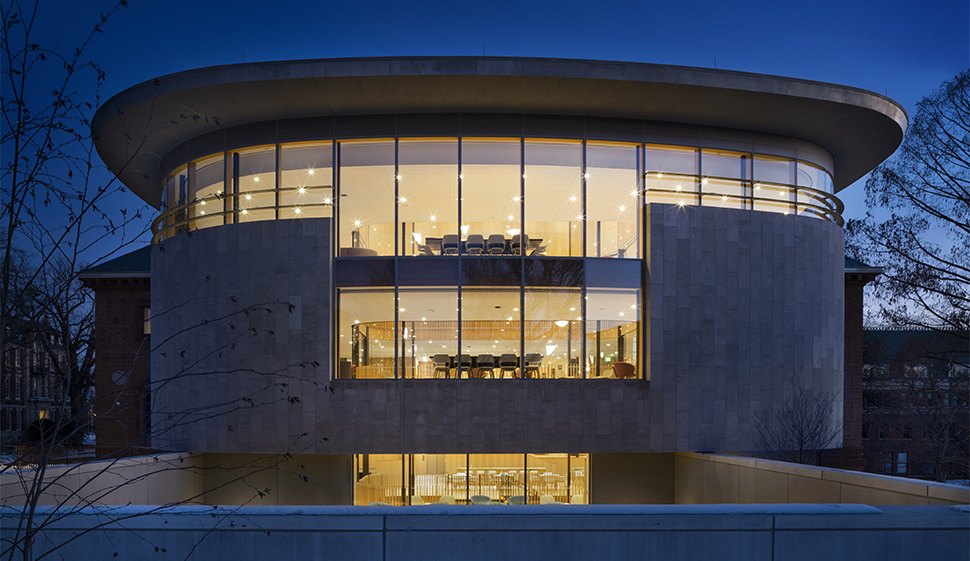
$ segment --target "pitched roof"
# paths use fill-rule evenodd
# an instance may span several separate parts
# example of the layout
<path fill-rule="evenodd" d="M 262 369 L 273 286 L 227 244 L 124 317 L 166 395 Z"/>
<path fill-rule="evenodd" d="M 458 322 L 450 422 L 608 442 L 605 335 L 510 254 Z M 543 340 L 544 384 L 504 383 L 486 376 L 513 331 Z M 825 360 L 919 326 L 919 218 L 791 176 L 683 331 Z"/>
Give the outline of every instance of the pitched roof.
<path fill-rule="evenodd" d="M 852 258 L 848 256 L 844 256 L 844 268 L 847 270 L 853 269 L 856 270 L 867 270 L 876 273 L 880 273 L 884 270 L 879 267 L 874 267 L 858 260 Z"/>
<path fill-rule="evenodd" d="M 145 277 L 150 276 L 151 264 L 151 246 L 147 245 L 141 248 L 90 268 L 86 269 L 79 274 L 79 278 L 109 277 Z"/>

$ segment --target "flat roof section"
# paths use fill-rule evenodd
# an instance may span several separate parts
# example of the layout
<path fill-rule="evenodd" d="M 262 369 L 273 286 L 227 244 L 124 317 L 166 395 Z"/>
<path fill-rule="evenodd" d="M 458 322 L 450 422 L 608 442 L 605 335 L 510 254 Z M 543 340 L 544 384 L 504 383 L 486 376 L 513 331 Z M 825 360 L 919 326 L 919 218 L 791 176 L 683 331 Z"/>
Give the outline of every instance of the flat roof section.
<path fill-rule="evenodd" d="M 804 139 L 824 147 L 834 156 L 836 192 L 854 182 L 893 153 L 902 140 L 909 120 L 903 107 L 887 97 L 861 89 L 812 81 L 732 71 L 627 62 L 498 57 L 394 57 L 330 59 L 251 63 L 210 67 L 172 74 L 136 85 L 112 97 L 98 111 L 91 125 L 99 155 L 131 190 L 154 206 L 159 204 L 162 160 L 177 145 L 215 129 L 265 121 L 311 117 L 407 113 L 519 113 L 640 119 L 754 131 Z"/>

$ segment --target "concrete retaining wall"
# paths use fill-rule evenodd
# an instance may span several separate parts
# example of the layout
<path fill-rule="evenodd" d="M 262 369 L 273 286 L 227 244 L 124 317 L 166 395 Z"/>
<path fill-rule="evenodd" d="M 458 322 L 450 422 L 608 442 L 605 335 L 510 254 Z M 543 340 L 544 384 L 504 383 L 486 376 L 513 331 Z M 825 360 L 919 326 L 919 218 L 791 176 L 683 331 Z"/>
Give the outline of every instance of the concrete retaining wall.
<path fill-rule="evenodd" d="M 919 480 L 740 457 L 687 453 L 679 453 L 674 456 L 674 502 L 678 504 L 751 503 L 800 503 L 892 505 L 970 505 L 970 488 Z"/>
<path fill-rule="evenodd" d="M 562 505 L 558 506 L 317 507 L 287 508 L 243 507 L 231 510 L 187 507 L 140 516 L 147 507 L 122 507 L 108 511 L 87 509 L 52 522 L 33 543 L 35 558 L 86 531 L 57 552 L 67 559 L 144 559 L 164 553 L 163 558 L 241 561 L 289 558 L 304 559 L 366 560 L 457 559 L 491 561 L 495 559 L 555 559 L 559 561 L 601 559 L 716 559 L 753 561 L 943 559 L 966 559 L 970 553 L 970 543 L 966 538 L 970 520 L 967 508 L 939 506 L 874 508 L 862 506 L 817 505 L 608 507 Z M 17 513 L 2 508 L 5 548 Z M 38 520 L 50 513 L 40 510 Z"/>
<path fill-rule="evenodd" d="M 38 505 L 58 505 L 71 508 L 79 505 L 174 504 L 194 500 L 201 503 L 205 491 L 204 470 L 204 459 L 202 455 L 169 453 L 165 454 L 60 466 L 47 467 L 43 484 L 46 488 L 39 501 Z M 0 505 L 7 507 L 21 507 L 24 503 L 24 492 L 34 483 L 35 469 L 18 470 L 11 467 L 0 476 Z"/>

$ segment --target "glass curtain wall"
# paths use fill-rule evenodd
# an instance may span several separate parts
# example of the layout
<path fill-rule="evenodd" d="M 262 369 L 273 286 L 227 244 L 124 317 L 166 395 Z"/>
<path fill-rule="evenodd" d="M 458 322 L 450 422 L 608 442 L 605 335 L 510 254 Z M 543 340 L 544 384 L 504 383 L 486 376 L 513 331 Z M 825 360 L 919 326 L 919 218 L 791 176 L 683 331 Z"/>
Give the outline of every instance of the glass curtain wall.
<path fill-rule="evenodd" d="M 755 155 L 753 163 L 753 175 L 754 179 L 753 194 L 754 198 L 753 209 L 758 210 L 764 210 L 776 212 L 785 212 L 789 207 L 789 185 L 794 183 L 796 170 L 794 160 Z"/>
<path fill-rule="evenodd" d="M 787 158 L 692 147 L 645 145 L 642 152 L 635 144 L 511 138 L 343 140 L 338 143 L 341 165 L 335 169 L 333 141 L 313 141 L 250 147 L 200 158 L 171 172 L 162 193 L 163 215 L 156 241 L 183 231 L 241 222 L 333 216 L 333 207 L 339 203 L 338 256 L 530 256 L 638 258 L 642 255 L 639 236 L 642 205 L 649 202 L 751 209 L 781 213 L 797 212 L 842 223 L 831 175 L 816 165 Z M 333 188 L 339 179 L 342 186 L 338 197 Z"/>
<path fill-rule="evenodd" d="M 405 492 L 405 456 L 400 454 L 365 454 L 354 456 L 355 468 L 355 494 L 354 501 L 356 505 L 382 505 L 401 506 L 406 504 L 407 496 Z"/>
<path fill-rule="evenodd" d="M 412 139 L 339 143 L 339 257 L 398 255 L 409 259 L 387 262 L 383 275 L 361 269 L 367 262 L 341 261 L 337 264 L 340 337 L 340 378 L 522 377 L 555 378 L 610 377 L 612 362 L 637 359 L 632 349 L 618 356 L 615 345 L 635 345 L 638 322 L 621 329 L 618 324 L 591 326 L 584 310 L 588 267 L 598 268 L 615 259 L 587 261 L 562 257 L 638 258 L 641 254 L 639 230 L 644 198 L 639 187 L 642 162 L 637 144 L 592 143 L 585 157 L 583 142 L 476 139 Z M 677 173 L 696 170 L 697 150 L 663 150 L 656 161 L 678 181 Z M 286 188 L 309 175 L 310 164 L 292 165 L 288 159 L 283 169 L 301 171 L 286 180 Z M 595 199 L 586 215 L 582 212 L 587 199 Z M 461 258 L 453 261 L 440 258 L 453 255 Z M 461 265 L 453 271 L 448 262 Z"/>
<path fill-rule="evenodd" d="M 461 336 L 464 353 L 474 358 L 478 377 L 518 377 L 521 352 L 521 258 L 496 256 L 483 259 L 472 258 L 462 259 L 462 332 Z M 491 369 L 487 366 L 491 361 Z"/>
<path fill-rule="evenodd" d="M 395 255 L 395 238 L 396 144 L 394 140 L 364 141 L 343 141 L 339 143 L 339 234 L 340 257 L 357 256 Z"/>
<path fill-rule="evenodd" d="M 312 142 L 310 143 L 296 143 L 282 145 L 280 155 L 281 168 L 280 179 L 280 200 L 279 219 L 299 218 L 332 217 L 333 183 L 333 147 L 331 142 Z"/>
<path fill-rule="evenodd" d="M 400 287 L 399 292 L 399 316 L 398 321 L 399 349 L 398 356 L 402 358 L 398 376 L 408 378 L 440 378 L 467 377 L 471 375 L 470 370 L 462 372 L 457 351 L 459 335 L 457 301 L 457 286 L 451 287 Z"/>
<path fill-rule="evenodd" d="M 521 219 L 522 199 L 521 141 L 517 139 L 473 139 L 462 139 L 461 150 L 462 238 L 478 234 L 487 244 L 482 254 L 491 256 L 508 255 L 512 253 L 511 245 L 513 237 L 520 234 L 522 229 Z"/>
<path fill-rule="evenodd" d="M 645 202 L 686 205 L 696 205 L 698 200 L 697 194 L 699 187 L 697 176 L 699 164 L 699 151 L 695 148 L 647 145 L 644 152 L 645 175 L 644 176 Z"/>
<path fill-rule="evenodd" d="M 467 463 L 468 458 L 467 454 L 415 454 L 405 456 L 405 468 L 407 472 L 407 486 L 405 494 L 409 499 L 411 505 L 432 504 L 436 503 L 449 504 L 466 504 L 468 495 Z"/>
<path fill-rule="evenodd" d="M 613 143 L 590 143 L 586 147 L 586 222 L 587 226 L 586 243 L 586 255 L 592 257 L 640 258 L 639 232 L 643 199 L 641 195 L 639 146 Z"/>
<path fill-rule="evenodd" d="M 195 219 L 192 224 L 193 229 L 208 228 L 226 223 L 225 213 L 228 200 L 224 195 L 225 186 L 224 182 L 225 164 L 224 154 L 220 153 L 193 162 L 190 167 L 194 172 L 194 193 L 193 200 L 198 202 L 192 207 L 191 212 Z"/>
<path fill-rule="evenodd" d="M 524 454 L 469 454 L 467 474 L 469 504 L 488 504 L 499 503 L 518 502 L 511 497 L 521 497 L 523 501 L 525 497 Z"/>
<path fill-rule="evenodd" d="M 337 378 L 346 379 L 375 379 L 395 377 L 395 338 L 394 287 L 374 288 L 359 288 L 342 288 L 338 290 L 338 349 L 339 357 Z"/>
<path fill-rule="evenodd" d="M 458 505 L 479 504 L 507 504 L 511 505 L 560 503 L 590 504 L 588 483 L 589 454 L 548 454 L 361 454 L 354 457 L 356 478 L 354 503 L 358 505 L 387 504 L 392 506 L 438 504 Z"/>
<path fill-rule="evenodd" d="M 829 194 L 834 193 L 834 187 L 831 177 L 823 170 L 808 163 L 799 161 L 797 167 L 796 186 L 801 187 L 806 187 Z M 795 200 L 798 204 L 797 209 L 799 214 L 806 215 L 818 215 L 818 211 L 813 211 L 808 205 L 833 207 L 824 200 L 822 196 L 811 191 L 797 188 Z"/>
<path fill-rule="evenodd" d="M 533 256 L 567 256 L 580 257 L 584 254 L 582 242 L 584 214 L 583 209 L 583 147 L 581 141 L 544 141 L 530 140 L 525 142 L 525 226 L 522 238 L 521 254 Z"/>
<path fill-rule="evenodd" d="M 190 187 L 188 166 L 183 166 L 175 171 L 169 179 L 163 192 L 162 201 L 162 211 L 172 210 L 186 203 L 190 200 Z M 166 219 L 166 226 L 172 226 L 179 223 L 178 232 L 185 231 L 184 221 L 188 218 L 187 209 L 182 209 Z"/>
<path fill-rule="evenodd" d="M 237 219 L 240 223 L 276 219 L 277 194 L 276 161 L 277 152 L 275 145 L 267 145 L 232 152 L 233 164 L 233 178 Z"/>
<path fill-rule="evenodd" d="M 526 280 L 524 294 L 524 352 L 522 358 L 522 376 L 528 378 L 563 378 L 579 376 L 579 364 L 582 353 L 582 335 L 579 322 L 582 317 L 582 289 L 584 282 L 583 260 L 534 259 L 526 262 Z"/>
<path fill-rule="evenodd" d="M 398 210 L 401 226 L 399 255 L 409 256 L 422 255 L 457 255 L 464 246 L 468 231 L 467 227 L 458 228 L 458 143 L 456 139 L 423 140 L 419 139 L 401 139 L 398 146 Z"/>
<path fill-rule="evenodd" d="M 594 378 L 614 376 L 618 378 L 641 378 L 639 350 L 640 313 L 639 312 L 640 290 L 636 288 L 591 287 L 587 289 L 587 301 L 586 344 L 587 352 L 585 365 L 587 377 Z"/>
<path fill-rule="evenodd" d="M 462 327 L 462 341 L 463 353 L 474 359 L 477 377 L 520 377 L 522 304 L 521 299 L 522 271 L 521 251 L 512 245 L 522 239 L 522 142 L 518 139 L 492 139 L 470 138 L 461 140 L 461 157 L 462 229 L 467 228 L 467 237 L 479 235 L 486 245 L 480 255 L 467 254 L 462 261 Z"/>
<path fill-rule="evenodd" d="M 751 160 L 749 155 L 744 153 L 704 149 L 701 153 L 701 205 L 728 208 L 750 208 L 748 181 L 751 177 Z"/>

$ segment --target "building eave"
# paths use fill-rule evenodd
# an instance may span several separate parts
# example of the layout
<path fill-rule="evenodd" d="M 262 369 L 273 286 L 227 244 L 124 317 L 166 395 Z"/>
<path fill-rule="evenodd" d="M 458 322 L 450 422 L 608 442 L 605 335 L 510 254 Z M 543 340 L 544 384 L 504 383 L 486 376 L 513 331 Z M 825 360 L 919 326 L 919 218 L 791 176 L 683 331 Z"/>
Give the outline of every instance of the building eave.
<path fill-rule="evenodd" d="M 126 186 L 149 203 L 158 207 L 163 173 L 161 162 L 169 151 L 187 140 L 220 128 L 283 119 L 357 115 L 455 112 L 578 115 L 703 125 L 782 135 L 814 142 L 832 153 L 835 164 L 835 186 L 837 191 L 851 184 L 889 156 L 899 146 L 909 120 L 903 108 L 892 99 L 861 89 L 805 80 L 732 71 L 628 62 L 498 57 L 395 57 L 303 60 L 225 65 L 176 73 L 139 84 L 112 97 L 97 111 L 91 128 L 101 158 Z M 150 131 L 139 137 L 131 131 Z"/>

